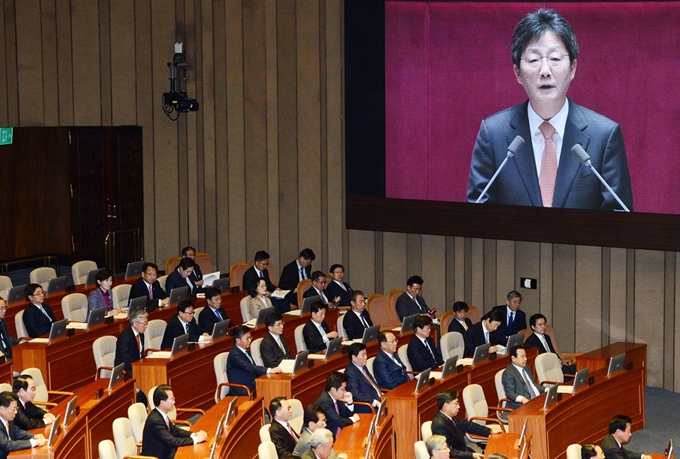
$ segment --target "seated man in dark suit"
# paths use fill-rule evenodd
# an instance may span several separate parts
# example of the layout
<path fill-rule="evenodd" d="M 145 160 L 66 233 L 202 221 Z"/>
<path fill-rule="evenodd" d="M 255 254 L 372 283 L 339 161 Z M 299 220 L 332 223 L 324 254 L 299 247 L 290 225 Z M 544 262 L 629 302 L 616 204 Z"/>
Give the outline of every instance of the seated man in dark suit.
<path fill-rule="evenodd" d="M 562 366 L 562 370 L 564 374 L 576 374 L 576 365 L 565 365 L 562 360 L 561 356 L 556 352 L 551 339 L 549 335 L 545 334 L 547 326 L 547 321 L 545 316 L 539 313 L 531 316 L 529 322 L 533 332 L 525 341 L 525 347 L 537 347 L 539 351 L 539 354 L 548 353 L 552 353 L 556 354 Z"/>
<path fill-rule="evenodd" d="M 434 346 L 434 342 L 430 335 L 432 320 L 428 315 L 419 315 L 415 320 L 413 325 L 415 333 L 408 345 L 407 350 L 408 358 L 413 371 L 421 372 L 428 368 L 435 369 L 444 364 L 440 349 Z"/>
<path fill-rule="evenodd" d="M 449 453 L 449 457 L 453 458 L 470 459 L 484 459 L 484 454 L 474 452 L 466 446 L 464 434 L 469 433 L 484 437 L 488 437 L 492 431 L 487 427 L 456 417 L 460 409 L 460 405 L 457 392 L 453 390 L 446 390 L 439 393 L 437 397 L 437 403 L 439 410 L 435 415 L 431 423 L 432 434 L 444 436 L 447 444 L 450 449 Z"/>
<path fill-rule="evenodd" d="M 5 355 L 6 359 L 12 360 L 12 347 L 21 344 L 19 340 L 15 338 L 10 336 L 7 327 L 5 320 L 5 316 L 7 311 L 7 304 L 6 300 L 0 297 L 0 352 Z"/>
<path fill-rule="evenodd" d="M 182 258 L 189 258 L 195 262 L 194 268 L 190 276 L 191 282 L 197 287 L 197 291 L 202 291 L 203 281 L 203 275 L 200 266 L 196 261 L 196 256 L 197 252 L 195 248 L 191 246 L 187 246 L 182 249 L 181 254 Z"/>
<path fill-rule="evenodd" d="M 502 382 L 505 392 L 507 398 L 514 401 L 514 403 L 508 402 L 507 407 L 511 409 L 515 409 L 541 394 L 547 389 L 543 386 L 539 385 L 534 381 L 531 370 L 527 363 L 526 351 L 521 346 L 514 346 L 507 351 L 511 357 L 511 362 L 502 374 Z"/>
<path fill-rule="evenodd" d="M 332 264 L 329 270 L 329 274 L 331 275 L 332 279 L 326 286 L 327 297 L 332 301 L 336 302 L 340 306 L 350 306 L 350 300 L 349 296 L 353 291 L 349 284 L 344 281 L 344 276 L 345 270 L 342 264 Z"/>
<path fill-rule="evenodd" d="M 161 349 L 171 348 L 175 338 L 185 334 L 189 334 L 189 342 L 208 342 L 212 336 L 199 327 L 194 317 L 194 304 L 188 300 L 184 300 L 179 302 L 177 308 L 178 312 L 177 315 L 171 318 L 166 327 L 161 344 Z"/>
<path fill-rule="evenodd" d="M 14 421 L 15 425 L 24 430 L 29 430 L 43 427 L 54 422 L 56 416 L 40 408 L 32 403 L 36 393 L 36 388 L 32 377 L 27 374 L 18 376 L 14 381 L 13 386 L 13 392 L 17 394 L 18 400 L 18 411 Z"/>
<path fill-rule="evenodd" d="M 260 346 L 260 353 L 265 367 L 270 368 L 278 367 L 283 359 L 293 359 L 294 357 L 290 352 L 289 348 L 283 335 L 284 325 L 283 317 L 276 312 L 272 312 L 265 318 L 264 322 L 268 329 L 268 333 L 264 336 Z"/>
<path fill-rule="evenodd" d="M 406 371 L 406 367 L 397 355 L 397 345 L 398 341 L 395 335 L 391 332 L 381 332 L 378 337 L 378 341 L 381 348 L 376 357 L 373 364 L 374 375 L 377 383 L 380 388 L 392 389 L 408 381 L 409 377 Z"/>
<path fill-rule="evenodd" d="M 507 296 L 506 305 L 495 306 L 492 310 L 497 310 L 502 313 L 504 320 L 502 321 L 495 334 L 495 340 L 494 344 L 506 345 L 508 337 L 518 333 L 522 330 L 527 328 L 526 315 L 521 309 L 522 298 L 520 293 L 513 290 Z"/>
<path fill-rule="evenodd" d="M 430 309 L 425 302 L 424 298 L 420 294 L 424 282 L 422 278 L 416 275 L 417 276 L 411 276 L 407 281 L 406 291 L 397 298 L 396 305 L 396 310 L 400 320 L 402 321 L 407 316 L 415 314 L 424 314 L 430 315 Z"/>
<path fill-rule="evenodd" d="M 325 411 L 321 406 L 314 404 L 307 406 L 304 411 L 303 420 L 303 428 L 298 442 L 293 452 L 293 456 L 301 457 L 310 451 L 311 439 L 314 432 L 320 429 L 326 430 L 326 416 Z M 334 450 L 331 450 L 328 459 L 336 459 L 337 456 Z M 332 440 L 332 434 L 329 430 L 328 433 Z M 315 456 L 309 459 L 316 459 Z"/>
<path fill-rule="evenodd" d="M 374 325 L 366 308 L 365 298 L 363 292 L 355 289 L 350 296 L 351 310 L 346 313 L 343 319 L 343 326 L 349 340 L 358 339 L 362 338 L 365 329 Z"/>
<path fill-rule="evenodd" d="M 124 367 L 126 375 L 125 379 L 129 379 L 132 375 L 132 362 L 139 360 L 144 357 L 144 333 L 148 325 L 148 313 L 137 310 L 132 313 L 129 318 L 130 326 L 123 330 L 120 334 L 116 343 L 116 347 L 114 365 L 118 365 L 124 362 Z"/>
<path fill-rule="evenodd" d="M 180 260 L 179 264 L 174 271 L 168 274 L 165 285 L 165 291 L 168 298 L 173 289 L 181 287 L 189 287 L 189 296 L 195 296 L 198 287 L 197 286 L 192 278 L 192 274 L 196 264 L 191 258 L 185 257 Z"/>
<path fill-rule="evenodd" d="M 276 448 L 277 454 L 280 459 L 293 457 L 293 452 L 299 439 L 299 434 L 297 434 L 289 423 L 289 421 L 292 416 L 292 407 L 284 397 L 277 397 L 271 400 L 269 407 L 269 411 L 273 417 L 269 430 L 270 437 Z"/>
<path fill-rule="evenodd" d="M 227 375 L 229 382 L 246 385 L 254 394 L 256 388 L 255 379 L 260 376 L 265 374 L 282 373 L 281 369 L 277 367 L 273 368 L 268 368 L 256 365 L 248 350 L 252 341 L 252 337 L 250 332 L 250 328 L 244 325 L 240 325 L 233 330 L 232 335 L 234 339 L 235 345 L 229 353 L 226 367 Z M 244 389 L 231 387 L 230 393 L 234 395 L 247 395 Z"/>
<path fill-rule="evenodd" d="M 25 289 L 25 293 L 30 303 L 24 311 L 23 320 L 29 337 L 36 338 L 50 333 L 52 323 L 57 322 L 50 306 L 44 303 L 45 292 L 39 284 L 28 284 Z"/>
<path fill-rule="evenodd" d="M 153 310 L 157 306 L 167 306 L 169 303 L 169 298 L 163 290 L 157 280 L 158 267 L 153 263 L 145 263 L 142 267 L 141 277 L 132 284 L 129 295 L 130 299 L 147 296 L 147 306 L 149 310 Z"/>
<path fill-rule="evenodd" d="M 242 290 L 248 291 L 249 287 L 255 283 L 259 278 L 263 278 L 267 285 L 268 296 L 276 312 L 282 314 L 290 310 L 290 306 L 288 301 L 282 298 L 276 298 L 269 295 L 280 289 L 270 280 L 270 276 L 268 270 L 270 255 L 265 251 L 258 251 L 255 255 L 254 264 L 244 272 L 242 280 Z"/>
<path fill-rule="evenodd" d="M 623 415 L 616 415 L 611 420 L 609 424 L 609 435 L 603 439 L 600 445 L 606 459 L 651 459 L 650 455 L 630 451 L 623 448 L 623 445 L 628 443 L 632 435 L 631 429 L 632 425 L 632 420 L 629 416 Z"/>
<path fill-rule="evenodd" d="M 474 347 L 470 338 L 469 332 L 473 326 L 472 321 L 467 316 L 469 309 L 467 303 L 460 301 L 455 301 L 452 308 L 454 315 L 454 319 L 449 323 L 448 332 L 457 332 L 462 335 L 465 345 L 464 355 L 472 355 L 474 352 Z"/>
<path fill-rule="evenodd" d="M 329 341 L 338 337 L 338 333 L 331 330 L 325 321 L 326 305 L 320 302 L 314 302 L 311 306 L 310 310 L 311 314 L 311 320 L 304 325 L 303 330 L 303 337 L 307 347 L 310 352 L 317 352 L 325 350 Z"/>
<path fill-rule="evenodd" d="M 298 283 L 305 279 L 311 279 L 311 275 L 312 263 L 315 258 L 314 252 L 310 248 L 305 248 L 300 253 L 297 259 L 284 266 L 279 281 L 279 288 L 283 290 L 290 290 L 285 299 L 291 303 L 297 305 L 297 298 L 296 291 Z"/>
<path fill-rule="evenodd" d="M 352 394 L 354 401 L 366 402 L 372 405 L 376 408 L 380 406 L 382 394 L 378 385 L 366 366 L 368 358 L 365 345 L 361 343 L 354 343 L 347 348 L 350 362 L 344 371 L 347 378 L 347 388 Z M 354 412 L 361 413 L 371 413 L 370 408 L 363 405 L 357 405 Z"/>
<path fill-rule="evenodd" d="M 156 407 L 151 411 L 144 424 L 141 455 L 170 459 L 174 457 L 178 447 L 200 443 L 207 440 L 207 435 L 205 431 L 193 432 L 178 428 L 169 420 L 167 413 L 175 407 L 175 397 L 170 385 L 159 385 L 153 393 L 153 401 Z"/>
<path fill-rule="evenodd" d="M 347 378 L 343 373 L 337 372 L 331 372 L 328 376 L 325 391 L 321 393 L 315 404 L 321 406 L 325 411 L 327 418 L 327 427 L 336 438 L 339 433 L 341 428 L 348 426 L 360 420 L 359 416 L 354 413 L 354 406 L 352 394 L 347 391 Z"/>
<path fill-rule="evenodd" d="M 7 391 L 0 393 L 0 459 L 7 459 L 9 452 L 25 449 L 29 449 L 36 446 L 43 446 L 46 442 L 45 437 L 41 434 L 34 434 L 27 432 L 15 425 L 14 420 L 18 410 L 18 396 L 12 392 Z"/>
<path fill-rule="evenodd" d="M 323 272 L 319 271 L 314 271 L 311 276 L 312 282 L 312 286 L 303 293 L 303 298 L 309 298 L 318 295 L 321 301 L 325 304 L 329 304 L 332 300 L 325 292 L 325 288 L 327 283 L 326 276 Z"/>
<path fill-rule="evenodd" d="M 466 342 L 465 357 L 472 357 L 476 347 L 485 344 L 494 344 L 495 340 L 495 332 L 502 322 L 504 317 L 500 311 L 493 309 L 482 317 L 480 322 L 473 325 L 469 330 L 469 344 Z M 499 348 L 495 345 L 490 346 L 490 352 L 496 352 Z"/>
<path fill-rule="evenodd" d="M 220 290 L 214 287 L 209 287 L 205 289 L 206 308 L 205 306 L 199 314 L 198 323 L 199 327 L 209 333 L 212 333 L 215 323 L 228 319 L 227 313 L 221 306 L 222 298 Z"/>

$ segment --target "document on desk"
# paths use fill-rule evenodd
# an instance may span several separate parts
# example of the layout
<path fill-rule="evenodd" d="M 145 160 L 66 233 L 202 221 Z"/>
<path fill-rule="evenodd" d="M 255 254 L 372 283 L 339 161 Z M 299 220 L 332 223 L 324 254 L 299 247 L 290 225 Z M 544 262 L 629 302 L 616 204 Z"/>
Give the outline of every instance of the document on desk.
<path fill-rule="evenodd" d="M 285 315 L 296 316 L 300 316 L 302 311 L 301 309 L 298 309 L 290 311 L 284 313 Z"/>
<path fill-rule="evenodd" d="M 325 354 L 311 354 L 311 352 L 308 356 L 308 359 L 319 360 L 324 360 L 325 358 Z"/>
<path fill-rule="evenodd" d="M 460 365 L 469 366 L 473 364 L 473 358 L 459 358 L 457 361 L 457 365 Z"/>
<path fill-rule="evenodd" d="M 256 324 L 257 320 L 256 317 L 255 319 L 251 319 L 244 323 L 243 325 L 248 326 L 246 327 L 254 328 Z"/>
<path fill-rule="evenodd" d="M 155 351 L 146 357 L 149 358 L 162 358 L 166 359 L 171 357 L 172 355 L 171 351 Z"/>
<path fill-rule="evenodd" d="M 204 275 L 203 280 L 203 284 L 202 286 L 203 288 L 212 286 L 214 281 L 220 279 L 220 274 L 221 276 L 220 270 L 215 272 Z"/>
<path fill-rule="evenodd" d="M 49 339 L 47 338 L 34 338 L 30 340 L 29 341 L 29 342 L 34 343 L 49 343 Z"/>
<path fill-rule="evenodd" d="M 362 339 L 361 338 L 357 338 L 359 339 L 341 341 L 343 346 L 348 346 L 355 343 L 361 343 L 362 341 Z"/>
<path fill-rule="evenodd" d="M 116 314 L 114 317 L 114 319 L 127 319 L 128 317 L 128 316 L 127 312 L 123 312 Z"/>
<path fill-rule="evenodd" d="M 276 290 L 270 294 L 270 297 L 275 298 L 283 299 L 291 290 Z"/>
<path fill-rule="evenodd" d="M 559 385 L 557 391 L 559 393 L 561 393 L 572 394 L 574 391 L 573 385 Z"/>
<path fill-rule="evenodd" d="M 293 372 L 295 361 L 295 359 L 283 359 L 279 365 L 278 366 L 282 371 L 283 373 L 287 373 L 289 374 Z"/>
<path fill-rule="evenodd" d="M 85 330 L 87 327 L 87 323 L 79 322 L 69 322 L 66 326 L 67 330 L 68 329 Z"/>

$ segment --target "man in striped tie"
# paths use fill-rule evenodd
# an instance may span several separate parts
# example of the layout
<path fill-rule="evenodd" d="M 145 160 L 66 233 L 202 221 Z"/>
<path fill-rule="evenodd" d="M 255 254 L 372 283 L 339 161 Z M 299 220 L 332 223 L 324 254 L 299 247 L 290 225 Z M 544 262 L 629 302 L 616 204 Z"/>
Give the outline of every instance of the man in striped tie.
<path fill-rule="evenodd" d="M 280 459 L 293 457 L 292 453 L 299 439 L 299 434 L 290 426 L 289 421 L 292 416 L 292 409 L 290 403 L 283 397 L 275 397 L 270 403 L 269 410 L 274 418 L 270 425 L 269 431 L 271 439 L 276 448 L 277 454 Z"/>

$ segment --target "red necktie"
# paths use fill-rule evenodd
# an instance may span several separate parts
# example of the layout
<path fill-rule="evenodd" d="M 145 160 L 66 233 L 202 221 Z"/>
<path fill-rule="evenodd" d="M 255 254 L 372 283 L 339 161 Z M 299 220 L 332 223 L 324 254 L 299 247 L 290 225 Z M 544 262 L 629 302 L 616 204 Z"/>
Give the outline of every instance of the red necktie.
<path fill-rule="evenodd" d="M 288 424 L 286 425 L 287 429 L 296 442 L 298 442 L 299 439 L 295 433 L 290 425 L 291 424 Z"/>

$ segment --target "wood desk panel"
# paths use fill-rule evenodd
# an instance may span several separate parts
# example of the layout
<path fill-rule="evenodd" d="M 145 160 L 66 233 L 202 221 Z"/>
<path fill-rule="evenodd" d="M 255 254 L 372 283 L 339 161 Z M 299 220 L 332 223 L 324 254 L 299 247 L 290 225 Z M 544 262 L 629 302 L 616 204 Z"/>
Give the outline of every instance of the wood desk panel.
<path fill-rule="evenodd" d="M 501 433 L 499 434 L 490 435 L 485 452 L 485 457 L 493 453 L 501 453 L 508 457 L 508 459 L 518 459 L 522 451 L 517 449 L 520 433 Z M 532 437 L 529 433 L 525 438 L 529 445 L 527 451 L 527 455 L 531 455 L 531 447 Z"/>
<path fill-rule="evenodd" d="M 0 383 L 6 383 L 13 384 L 13 361 L 7 360 L 0 365 Z"/>
<path fill-rule="evenodd" d="M 334 449 L 336 453 L 344 453 L 348 455 L 348 459 L 365 459 L 366 453 L 367 436 L 370 429 L 370 425 L 373 420 L 373 415 L 367 414 L 360 414 L 360 422 L 353 424 L 342 429 L 334 445 Z M 371 456 L 375 459 L 393 459 L 395 454 L 394 423 L 394 415 L 388 415 L 378 427 L 371 446 Z"/>
<path fill-rule="evenodd" d="M 646 355 L 647 345 L 642 343 L 631 343 L 617 342 L 599 349 L 577 356 L 576 360 L 577 370 L 582 370 L 588 366 L 590 373 L 600 369 L 607 369 L 609 360 L 612 357 L 626 352 L 626 356 L 625 363 L 633 363 L 633 368 L 644 368 L 644 384 L 646 388 Z"/>

